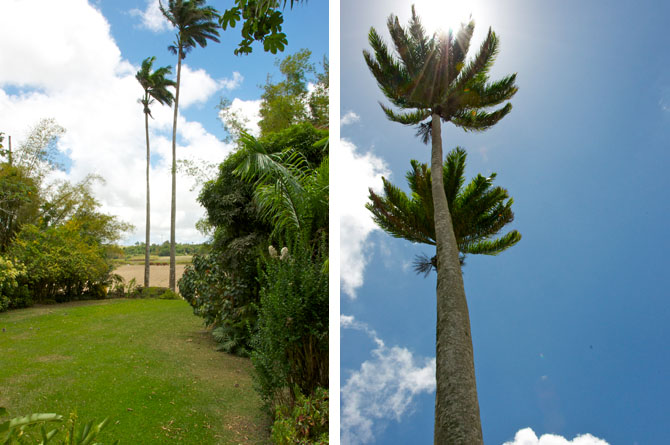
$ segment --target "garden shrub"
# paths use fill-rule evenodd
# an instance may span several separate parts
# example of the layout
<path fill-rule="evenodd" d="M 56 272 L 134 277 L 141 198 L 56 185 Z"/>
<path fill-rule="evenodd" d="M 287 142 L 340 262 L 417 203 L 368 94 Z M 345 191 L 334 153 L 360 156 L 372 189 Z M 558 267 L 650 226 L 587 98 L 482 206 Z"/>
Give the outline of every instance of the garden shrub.
<path fill-rule="evenodd" d="M 176 293 L 169 289 L 167 289 L 157 297 L 158 299 L 167 300 L 177 300 L 182 298 Z"/>
<path fill-rule="evenodd" d="M 285 405 L 279 406 L 275 413 L 275 421 L 272 427 L 271 437 L 272 443 L 277 445 L 312 444 L 328 444 L 329 412 L 329 401 L 328 390 L 324 388 L 317 388 L 313 396 L 307 397 L 299 395 L 292 409 Z"/>
<path fill-rule="evenodd" d="M 30 306 L 32 303 L 28 289 L 19 283 L 26 278 L 26 269 L 21 263 L 12 261 L 4 257 L 0 256 L 0 312 L 10 309 Z"/>
<path fill-rule="evenodd" d="M 105 282 L 109 276 L 112 267 L 106 260 L 102 246 L 89 240 L 75 221 L 69 221 L 62 226 L 50 227 L 43 230 L 32 224 L 25 225 L 19 233 L 9 252 L 17 258 L 19 262 L 25 266 L 26 272 L 22 282 L 28 286 L 34 299 L 38 302 L 48 299 L 54 299 L 59 302 L 80 299 L 96 290 L 96 285 Z M 94 296 L 103 297 L 99 291 Z"/>
<path fill-rule="evenodd" d="M 187 267 L 179 283 L 180 294 L 193 308 L 194 314 L 203 318 L 207 326 L 212 327 L 215 340 L 220 343 L 219 349 L 229 353 L 245 356 L 249 355 L 252 332 L 256 322 L 257 312 L 254 303 L 256 290 L 249 288 L 251 287 L 245 279 L 239 279 L 223 266 L 226 262 L 222 260 L 215 254 L 195 255 L 191 264 Z"/>
<path fill-rule="evenodd" d="M 261 298 L 257 333 L 254 337 L 252 360 L 255 368 L 256 383 L 261 397 L 271 406 L 278 403 L 292 403 L 300 393 L 310 395 L 319 387 L 328 387 L 328 276 L 323 266 L 327 253 L 327 244 L 323 241 L 316 253 L 308 246 L 296 245 L 283 260 L 278 258 L 267 258 L 262 279 Z M 288 390 L 290 400 L 280 400 Z"/>

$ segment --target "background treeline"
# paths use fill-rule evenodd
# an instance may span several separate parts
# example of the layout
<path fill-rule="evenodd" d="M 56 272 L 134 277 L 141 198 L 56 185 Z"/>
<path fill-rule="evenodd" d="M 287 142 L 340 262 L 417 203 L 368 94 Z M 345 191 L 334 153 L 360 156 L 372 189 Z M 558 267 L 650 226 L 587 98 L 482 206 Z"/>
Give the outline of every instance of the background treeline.
<path fill-rule="evenodd" d="M 204 244 L 175 243 L 176 255 L 193 255 L 205 251 L 208 247 Z M 138 242 L 131 246 L 122 246 L 118 253 L 127 257 L 145 255 L 145 242 Z M 150 255 L 159 256 L 169 256 L 170 252 L 170 244 L 168 240 L 160 244 L 151 243 L 150 248 Z"/>
<path fill-rule="evenodd" d="M 112 266 L 109 253 L 113 250 L 113 243 L 132 226 L 99 211 L 99 205 L 92 193 L 92 184 L 103 179 L 92 175 L 76 183 L 63 180 L 46 180 L 48 175 L 61 168 L 58 162 L 59 154 L 55 147 L 56 139 L 66 131 L 51 119 L 43 119 L 31 130 L 25 141 L 12 150 L 4 144 L 4 136 L 0 134 L 0 232 L 0 311 L 27 306 L 37 302 L 61 302 L 84 298 L 103 298 L 110 283 Z"/>
<path fill-rule="evenodd" d="M 223 351 L 251 357 L 256 371 L 256 388 L 276 415 L 273 433 L 273 443 L 298 443 L 293 440 L 327 442 L 328 420 L 328 171 L 328 67 L 326 61 L 319 73 L 310 61 L 310 51 L 303 50 L 278 62 L 283 79 L 276 84 L 269 78 L 262 95 L 260 133 L 258 139 L 249 135 L 244 121 L 230 110 L 228 101 L 221 101 L 226 128 L 239 148 L 220 164 L 217 177 L 204 185 L 198 199 L 206 210 L 206 217 L 198 226 L 208 228 L 211 237 L 210 251 L 195 255 L 179 284 L 180 293 L 213 330 L 213 334 Z"/>

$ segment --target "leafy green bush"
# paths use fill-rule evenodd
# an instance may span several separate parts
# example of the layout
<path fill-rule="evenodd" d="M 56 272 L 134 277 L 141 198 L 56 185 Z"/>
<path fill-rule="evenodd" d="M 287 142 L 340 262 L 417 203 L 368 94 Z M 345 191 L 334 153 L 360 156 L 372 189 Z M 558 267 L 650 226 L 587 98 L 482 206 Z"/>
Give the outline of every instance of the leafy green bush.
<path fill-rule="evenodd" d="M 292 409 L 282 405 L 277 408 L 271 435 L 272 443 L 277 445 L 312 444 L 329 444 L 328 436 L 329 402 L 328 390 L 324 388 L 317 388 L 313 396 L 307 397 L 300 394 Z"/>
<path fill-rule="evenodd" d="M 19 286 L 18 279 L 25 274 L 25 269 L 19 264 L 17 267 L 11 260 L 0 257 L 0 313 L 12 307 L 12 299 L 10 299 L 10 295 L 14 294 L 16 290 Z"/>
<path fill-rule="evenodd" d="M 328 387 L 328 276 L 323 266 L 327 253 L 327 244 L 323 242 L 315 253 L 310 247 L 298 245 L 289 251 L 282 259 L 272 257 L 266 260 L 266 269 L 262 277 L 261 300 L 257 333 L 254 337 L 252 359 L 256 372 L 256 381 L 260 395 L 270 405 L 281 403 L 292 403 L 300 393 L 308 395 L 313 394 L 317 387 Z M 282 400 L 285 393 L 289 392 L 290 400 Z"/>
<path fill-rule="evenodd" d="M 85 424 L 78 424 L 76 414 L 70 414 L 68 421 L 63 424 L 63 416 L 51 413 L 37 413 L 15 418 L 0 423 L 0 444 L 9 445 L 37 444 L 42 445 L 52 444 L 67 445 L 103 445 L 94 441 L 107 424 L 108 418 L 97 424 L 91 421 Z M 0 418 L 6 417 L 8 414 L 5 408 L 0 407 Z M 47 426 L 51 424 L 60 424 L 55 428 L 48 430 Z M 61 438 L 55 437 L 62 433 Z M 114 444 L 120 443 L 117 439 Z"/>
<path fill-rule="evenodd" d="M 169 289 L 167 289 L 157 297 L 158 299 L 167 300 L 177 300 L 182 298 L 176 293 Z"/>
<path fill-rule="evenodd" d="M 257 314 L 254 304 L 254 296 L 256 291 L 250 289 L 247 279 L 240 279 L 233 277 L 230 271 L 224 267 L 225 262 L 214 254 L 194 256 L 192 264 L 187 267 L 182 278 L 179 282 L 180 293 L 193 308 L 194 314 L 203 318 L 207 326 L 213 327 L 214 338 L 220 343 L 220 350 L 243 356 L 249 355 L 252 332 L 256 322 Z"/>
<path fill-rule="evenodd" d="M 26 268 L 25 278 L 21 281 L 29 287 L 35 301 L 54 299 L 59 302 L 80 299 L 92 290 L 96 284 L 103 282 L 108 278 L 111 268 L 105 257 L 101 245 L 90 241 L 77 221 L 69 221 L 62 226 L 50 227 L 44 230 L 30 224 L 25 225 L 19 233 L 9 252 Z"/>

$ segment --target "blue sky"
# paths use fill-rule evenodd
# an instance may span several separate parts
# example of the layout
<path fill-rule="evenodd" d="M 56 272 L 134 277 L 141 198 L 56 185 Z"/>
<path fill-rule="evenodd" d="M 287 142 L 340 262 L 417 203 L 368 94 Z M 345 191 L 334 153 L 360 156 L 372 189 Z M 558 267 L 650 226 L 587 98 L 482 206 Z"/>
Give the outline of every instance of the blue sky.
<path fill-rule="evenodd" d="M 441 23 L 454 27 L 471 12 L 477 27 L 471 48 L 477 48 L 490 25 L 502 41 L 492 80 L 516 71 L 518 88 L 511 114 L 485 133 L 466 133 L 450 124 L 442 128 L 445 153 L 458 144 L 468 150 L 466 177 L 497 172 L 495 184 L 507 188 L 514 201 L 515 221 L 508 227 L 522 232 L 521 243 L 496 257 L 469 256 L 463 271 L 471 318 L 478 389 L 485 443 L 600 444 L 646 444 L 667 441 L 665 401 L 670 393 L 670 359 L 667 353 L 669 299 L 667 218 L 670 214 L 668 174 L 670 137 L 670 35 L 666 32 L 670 6 L 662 1 L 621 2 L 591 2 L 477 1 L 457 3 L 429 1 L 416 2 L 418 14 L 430 31 Z M 375 228 L 363 208 L 369 187 L 379 187 L 382 174 L 407 191 L 405 176 L 411 158 L 429 162 L 429 148 L 415 139 L 413 130 L 386 120 L 377 102 L 386 102 L 364 64 L 362 50 L 368 48 L 367 34 L 371 25 L 389 42 L 386 19 L 393 12 L 406 24 L 410 14 L 410 2 L 341 0 L 341 69 L 342 161 L 348 174 L 337 181 L 346 199 L 341 200 L 341 382 L 343 443 L 432 443 L 435 382 L 431 380 L 435 343 L 435 274 L 426 279 L 411 270 L 413 256 L 431 249 L 392 238 Z"/>
<path fill-rule="evenodd" d="M 137 102 L 143 91 L 134 77 L 144 58 L 156 55 L 155 67 L 171 65 L 176 76 L 176 58 L 166 49 L 174 41 L 174 31 L 161 17 L 157 0 L 8 0 L 0 2 L 0 16 L 7 18 L 0 30 L 0 131 L 12 136 L 13 146 L 19 146 L 30 128 L 43 118 L 53 118 L 67 131 L 57 144 L 62 157 L 68 157 L 68 170 L 53 177 L 78 181 L 91 172 L 102 176 L 107 183 L 97 183 L 94 191 L 104 210 L 134 224 L 136 229 L 122 241 L 129 244 L 144 239 L 145 203 L 145 142 L 143 109 Z M 210 42 L 206 48 L 197 48 L 187 55 L 182 72 L 177 158 L 190 160 L 202 166 L 219 164 L 234 147 L 221 141 L 226 136 L 216 109 L 221 97 L 227 97 L 250 122 L 250 130 L 254 130 L 261 90 L 269 73 L 280 79 L 275 60 L 304 48 L 311 49 L 314 63 L 319 64 L 328 51 L 328 3 L 316 1 L 296 6 L 285 14 L 284 30 L 290 38 L 284 54 L 273 55 L 265 52 L 257 44 L 250 56 L 234 56 L 233 51 L 240 39 L 239 27 L 221 33 L 221 44 Z M 151 166 L 152 242 L 169 240 L 170 182 L 172 112 L 170 108 L 154 104 L 150 123 L 152 158 Z M 182 175 L 177 180 L 177 242 L 198 242 L 205 239 L 194 227 L 204 212 L 196 201 L 199 188 L 192 179 Z M 209 2 L 221 11 L 230 6 L 233 1 Z"/>

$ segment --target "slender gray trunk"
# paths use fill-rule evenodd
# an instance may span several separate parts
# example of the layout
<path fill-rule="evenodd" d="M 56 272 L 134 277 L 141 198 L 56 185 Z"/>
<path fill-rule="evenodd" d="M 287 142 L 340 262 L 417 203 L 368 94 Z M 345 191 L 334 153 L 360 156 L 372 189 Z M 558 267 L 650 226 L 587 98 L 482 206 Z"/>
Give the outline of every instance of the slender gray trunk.
<path fill-rule="evenodd" d="M 433 113 L 432 118 L 432 135 L 431 172 L 437 252 L 437 292 L 436 373 L 436 391 L 434 445 L 479 445 L 483 443 L 476 385 L 469 315 L 460 266 L 458 250 L 443 183 L 442 169 L 443 165 L 441 126 L 439 114 Z"/>
<path fill-rule="evenodd" d="M 175 237 L 176 215 L 176 145 L 177 129 L 178 107 L 180 88 L 180 80 L 182 53 L 182 48 L 178 47 L 178 57 L 177 74 L 176 89 L 174 105 L 173 134 L 172 145 L 172 188 L 171 211 L 170 251 L 169 286 L 174 293 L 176 290 L 176 256 Z"/>
<path fill-rule="evenodd" d="M 145 128 L 147 151 L 146 182 L 146 213 L 145 246 L 145 260 L 144 283 L 144 288 L 149 287 L 150 277 L 150 199 L 150 149 L 148 123 L 148 113 L 145 112 Z"/>

